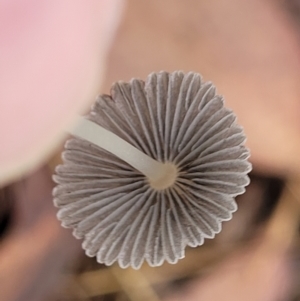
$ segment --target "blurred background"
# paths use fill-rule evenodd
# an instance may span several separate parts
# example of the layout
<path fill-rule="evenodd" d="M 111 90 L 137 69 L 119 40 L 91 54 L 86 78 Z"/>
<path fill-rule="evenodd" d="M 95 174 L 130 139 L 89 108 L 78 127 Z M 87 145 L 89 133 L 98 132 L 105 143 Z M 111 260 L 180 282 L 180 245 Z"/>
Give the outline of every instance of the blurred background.
<path fill-rule="evenodd" d="M 60 227 L 52 201 L 51 191 L 54 186 L 51 176 L 60 159 L 63 143 L 48 155 L 47 159 L 15 181 L 11 181 L 0 187 L 0 301 L 95 301 L 222 300 L 272 300 L 300 301 L 300 245 L 299 232 L 300 208 L 300 0 L 185 0 L 144 1 L 128 0 L 125 4 L 118 28 L 109 49 L 101 87 L 97 88 L 98 93 L 108 93 L 113 82 L 119 80 L 129 81 L 132 77 L 144 79 L 150 72 L 163 70 L 170 71 L 179 70 L 200 72 L 206 80 L 214 82 L 220 94 L 224 95 L 227 106 L 234 110 L 247 135 L 247 146 L 251 149 L 253 168 L 251 182 L 245 194 L 237 198 L 239 208 L 231 221 L 224 223 L 223 231 L 213 240 L 208 240 L 202 247 L 186 249 L 186 258 L 175 265 L 165 264 L 154 269 L 144 264 L 140 270 L 120 269 L 117 265 L 106 267 L 85 256 L 79 241 L 72 237 L 71 231 Z"/>

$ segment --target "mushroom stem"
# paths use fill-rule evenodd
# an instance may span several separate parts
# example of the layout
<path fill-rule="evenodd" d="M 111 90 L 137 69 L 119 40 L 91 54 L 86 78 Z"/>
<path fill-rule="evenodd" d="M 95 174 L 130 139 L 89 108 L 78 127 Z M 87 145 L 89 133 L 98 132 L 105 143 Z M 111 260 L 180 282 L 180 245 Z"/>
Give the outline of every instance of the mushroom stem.
<path fill-rule="evenodd" d="M 77 126 L 69 131 L 70 134 L 74 136 L 85 140 L 104 149 L 120 158 L 145 175 L 154 188 L 159 189 L 164 189 L 170 186 L 175 182 L 177 175 L 177 170 L 175 166 L 169 163 L 162 163 L 155 160 L 133 146 L 118 136 L 95 123 L 85 118 L 81 117 Z"/>

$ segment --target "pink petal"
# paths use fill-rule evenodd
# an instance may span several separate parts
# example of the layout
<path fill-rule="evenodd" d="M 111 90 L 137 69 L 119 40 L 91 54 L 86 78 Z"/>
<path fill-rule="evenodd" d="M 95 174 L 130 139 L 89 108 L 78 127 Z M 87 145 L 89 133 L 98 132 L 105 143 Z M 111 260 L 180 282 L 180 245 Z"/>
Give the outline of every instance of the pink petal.
<path fill-rule="evenodd" d="M 1 143 L 0 152 L 0 185 L 41 162 L 54 148 L 64 135 L 63 128 L 70 124 L 76 114 L 88 106 L 94 99 L 99 90 L 105 65 L 106 54 L 116 28 L 122 7 L 122 0 L 88 1 L 75 0 L 69 1 L 47 0 L 13 1 L 6 0 L 0 3 L 0 71 L 0 139 Z"/>

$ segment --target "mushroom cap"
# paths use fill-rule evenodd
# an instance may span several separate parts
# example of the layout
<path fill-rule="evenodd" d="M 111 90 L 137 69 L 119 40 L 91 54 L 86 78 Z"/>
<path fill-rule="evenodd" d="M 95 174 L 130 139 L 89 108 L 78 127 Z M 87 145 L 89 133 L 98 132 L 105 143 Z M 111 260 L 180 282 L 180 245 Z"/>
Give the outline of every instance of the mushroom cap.
<path fill-rule="evenodd" d="M 242 127 L 236 123 L 236 117 L 232 111 L 224 107 L 223 97 L 217 94 L 213 83 L 203 81 L 199 74 L 191 72 L 185 74 L 181 72 L 160 72 L 150 74 L 145 81 L 133 78 L 130 83 L 118 82 L 112 86 L 111 95 L 102 95 L 98 97 L 87 118 L 119 136 L 154 159 L 176 165 L 178 173 L 175 183 L 167 189 L 155 190 L 144 175 L 114 155 L 82 139 L 72 138 L 66 142 L 63 158 L 64 163 L 56 168 L 54 179 L 58 185 L 53 191 L 55 205 L 59 208 L 58 217 L 64 227 L 73 228 L 73 233 L 76 238 L 83 238 L 83 247 L 88 256 L 97 256 L 97 262 L 110 265 L 117 261 L 122 268 L 130 266 L 137 270 L 145 260 L 152 266 L 160 266 L 164 261 L 175 263 L 184 256 L 186 246 L 196 247 L 203 244 L 205 238 L 213 238 L 221 229 L 221 222 L 231 219 L 233 212 L 238 209 L 234 197 L 245 192 L 245 186 L 250 183 L 247 174 L 251 169 L 251 164 L 247 161 L 250 152 L 244 145 L 245 137 Z"/>

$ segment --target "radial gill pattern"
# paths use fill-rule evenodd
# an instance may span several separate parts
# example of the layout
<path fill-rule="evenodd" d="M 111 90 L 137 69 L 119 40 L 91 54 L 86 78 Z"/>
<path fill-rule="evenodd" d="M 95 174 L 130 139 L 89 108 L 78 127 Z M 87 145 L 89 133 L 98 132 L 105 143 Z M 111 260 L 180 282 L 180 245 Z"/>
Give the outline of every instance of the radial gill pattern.
<path fill-rule="evenodd" d="M 251 165 L 247 160 L 250 152 L 244 145 L 245 136 L 242 129 L 236 122 L 236 117 L 232 111 L 224 107 L 222 96 L 216 94 L 216 89 L 212 83 L 202 81 L 200 74 L 176 72 L 172 73 L 161 72 L 150 74 L 145 81 L 133 78 L 130 83 L 120 82 L 114 84 L 109 95 L 99 96 L 87 118 L 114 133 L 157 161 L 174 163 L 178 169 L 177 181 L 169 188 L 162 190 L 153 189 L 145 176 L 112 154 L 86 141 L 76 138 L 67 141 L 63 155 L 64 164 L 57 167 L 54 179 L 58 185 L 53 191 L 55 204 L 59 209 L 58 216 L 64 227 L 73 228 L 75 237 L 84 239 L 83 246 L 88 256 L 97 256 L 97 262 L 110 265 L 117 261 L 122 268 L 130 266 L 137 270 L 145 260 L 152 266 L 159 266 L 165 261 L 173 263 L 184 257 L 186 246 L 196 247 L 203 244 L 205 238 L 213 238 L 221 229 L 221 222 L 230 219 L 237 208 L 234 198 L 245 191 L 245 186 L 250 183 L 247 174 L 251 169 Z"/>

